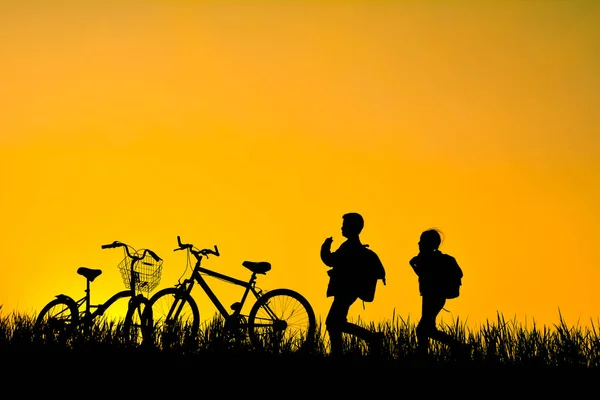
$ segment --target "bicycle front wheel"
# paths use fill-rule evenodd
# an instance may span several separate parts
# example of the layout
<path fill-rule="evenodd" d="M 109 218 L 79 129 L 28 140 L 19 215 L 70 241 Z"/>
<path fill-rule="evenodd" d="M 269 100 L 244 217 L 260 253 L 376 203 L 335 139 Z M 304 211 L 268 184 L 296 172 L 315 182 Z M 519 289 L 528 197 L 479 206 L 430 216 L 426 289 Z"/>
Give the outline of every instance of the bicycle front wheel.
<path fill-rule="evenodd" d="M 67 344 L 72 337 L 79 320 L 79 314 L 77 305 L 73 299 L 63 296 L 50 301 L 39 313 L 34 324 L 34 334 L 37 340 L 44 344 Z"/>
<path fill-rule="evenodd" d="M 315 315 L 311 305 L 306 298 L 297 292 L 289 289 L 276 289 L 266 293 L 257 299 L 249 314 L 248 323 L 250 341 L 256 350 L 274 353 L 292 353 L 300 351 L 310 351 L 314 345 L 316 325 Z"/>
<path fill-rule="evenodd" d="M 138 346 L 147 343 L 151 340 L 151 318 L 145 318 L 144 313 L 147 307 L 150 307 L 150 300 L 142 296 L 138 296 L 130 298 L 128 308 L 123 325 L 123 339 L 127 345 Z"/>
<path fill-rule="evenodd" d="M 145 319 L 152 320 L 147 324 L 150 324 L 153 338 L 162 349 L 167 350 L 180 348 L 183 346 L 189 347 L 195 345 L 199 329 L 200 318 L 198 306 L 189 293 L 173 288 L 165 288 L 156 293 L 150 300 L 150 305 L 151 309 L 145 314 Z"/>

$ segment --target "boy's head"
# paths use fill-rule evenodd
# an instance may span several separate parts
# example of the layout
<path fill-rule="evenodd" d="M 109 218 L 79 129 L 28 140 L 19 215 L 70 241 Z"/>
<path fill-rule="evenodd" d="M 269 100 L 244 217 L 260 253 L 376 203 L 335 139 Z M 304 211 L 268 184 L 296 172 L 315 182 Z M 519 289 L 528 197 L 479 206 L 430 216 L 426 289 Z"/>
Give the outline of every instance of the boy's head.
<path fill-rule="evenodd" d="M 351 212 L 353 213 L 347 213 L 343 215 L 342 234 L 345 237 L 354 236 L 358 236 L 361 232 L 364 226 L 364 220 L 362 216 L 358 213 Z"/>
<path fill-rule="evenodd" d="M 437 250 L 441 244 L 441 235 L 439 230 L 431 228 L 425 231 L 421 234 L 419 243 L 418 243 L 420 251 L 430 251 Z"/>

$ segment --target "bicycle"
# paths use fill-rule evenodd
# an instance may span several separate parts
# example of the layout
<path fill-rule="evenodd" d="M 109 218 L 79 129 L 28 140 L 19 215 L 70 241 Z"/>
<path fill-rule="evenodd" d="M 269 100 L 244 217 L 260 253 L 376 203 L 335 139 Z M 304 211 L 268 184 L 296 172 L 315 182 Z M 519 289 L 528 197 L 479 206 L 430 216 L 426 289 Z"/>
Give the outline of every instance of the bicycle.
<path fill-rule="evenodd" d="M 36 318 L 34 325 L 34 330 L 36 337 L 46 343 L 66 343 L 73 338 L 75 333 L 79 332 L 89 338 L 94 324 L 109 308 L 122 299 L 128 300 L 126 316 L 122 323 L 122 337 L 127 344 L 140 344 L 148 334 L 143 318 L 143 312 L 148 303 L 149 292 L 159 284 L 162 271 L 162 259 L 154 252 L 148 249 L 137 250 L 126 244 L 115 240 L 112 244 L 101 245 L 101 249 L 107 249 L 123 247 L 125 255 L 122 261 L 118 265 L 126 289 L 116 293 L 103 303 L 97 304 L 91 304 L 91 283 L 102 274 L 102 270 L 83 267 L 77 268 L 77 273 L 86 279 L 85 295 L 77 300 L 66 294 L 58 294 L 55 298 L 45 305 Z"/>
<path fill-rule="evenodd" d="M 258 275 L 264 275 L 271 270 L 271 263 L 264 261 L 259 262 L 245 261 L 241 264 L 251 272 L 250 278 L 246 281 L 205 268 L 201 266 L 202 259 L 211 255 L 220 256 L 218 248 L 215 244 L 213 249 L 200 249 L 191 244 L 183 244 L 178 236 L 178 247 L 174 251 L 187 250 L 186 272 L 191 264 L 190 254 L 197 259 L 190 275 L 181 282 L 181 277 L 174 286 L 162 289 L 152 296 L 144 312 L 145 324 L 152 326 L 153 342 L 165 349 L 173 349 L 181 344 L 181 337 L 195 339 L 199 336 L 200 314 L 197 303 L 190 293 L 197 282 L 224 319 L 224 330 L 237 339 L 248 338 L 253 348 L 259 351 L 267 351 L 272 353 L 310 351 L 314 343 L 316 326 L 314 311 L 307 299 L 299 293 L 291 289 L 281 288 L 264 292 L 256 286 Z M 204 276 L 212 277 L 245 288 L 240 300 L 231 305 L 231 313 L 227 310 L 211 288 Z M 254 301 L 248 314 L 242 314 L 244 306 L 253 295 Z"/>

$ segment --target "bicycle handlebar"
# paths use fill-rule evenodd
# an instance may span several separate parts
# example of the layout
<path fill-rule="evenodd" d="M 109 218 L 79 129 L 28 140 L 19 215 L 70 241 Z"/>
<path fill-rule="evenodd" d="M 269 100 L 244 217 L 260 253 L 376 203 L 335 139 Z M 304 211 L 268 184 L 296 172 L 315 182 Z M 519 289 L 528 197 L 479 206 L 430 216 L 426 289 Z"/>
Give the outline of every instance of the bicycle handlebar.
<path fill-rule="evenodd" d="M 147 249 L 144 249 L 144 253 L 147 253 L 151 255 L 155 260 L 156 261 L 161 261 L 161 259 L 156 253 L 151 250 Z M 143 259 L 143 256 L 142 257 Z"/>
<path fill-rule="evenodd" d="M 177 239 L 179 247 L 173 250 L 175 251 L 187 249 L 189 249 L 192 254 L 197 257 L 202 256 L 206 256 L 211 255 L 220 256 L 217 245 L 214 245 L 214 249 L 204 249 L 200 250 L 195 248 L 193 244 L 183 244 L 181 241 L 180 236 L 177 236 Z"/>
<path fill-rule="evenodd" d="M 118 241 L 114 241 L 114 242 L 110 244 L 106 244 L 101 246 L 102 249 L 114 248 L 123 246 L 127 246 L 125 244 Z"/>
<path fill-rule="evenodd" d="M 144 258 L 146 254 L 150 254 L 156 261 L 160 261 L 162 260 L 156 253 L 151 250 L 145 248 L 141 256 L 134 255 L 133 256 L 129 250 L 130 246 L 124 243 L 118 241 L 114 241 L 113 243 L 102 245 L 101 248 L 104 249 L 121 247 L 125 247 L 126 252 L 129 257 L 138 261 L 143 259 Z"/>

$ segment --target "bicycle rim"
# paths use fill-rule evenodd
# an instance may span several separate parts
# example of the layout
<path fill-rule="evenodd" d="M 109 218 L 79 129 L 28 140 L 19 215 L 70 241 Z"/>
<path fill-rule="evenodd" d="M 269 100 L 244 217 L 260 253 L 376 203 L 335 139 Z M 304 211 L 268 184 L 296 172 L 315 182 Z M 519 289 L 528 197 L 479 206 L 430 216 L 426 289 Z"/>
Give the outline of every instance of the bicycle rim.
<path fill-rule="evenodd" d="M 291 353 L 310 350 L 314 343 L 315 328 L 316 324 L 314 312 L 309 302 L 297 292 L 287 289 L 278 289 L 268 292 L 259 298 L 250 311 L 248 322 L 250 340 L 256 350 L 274 353 Z"/>

